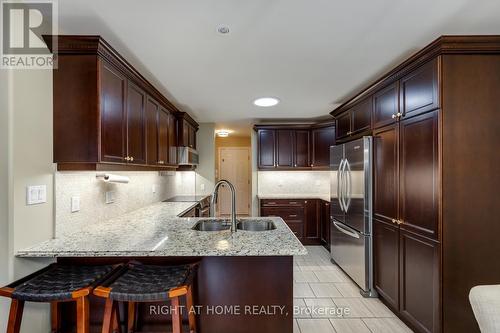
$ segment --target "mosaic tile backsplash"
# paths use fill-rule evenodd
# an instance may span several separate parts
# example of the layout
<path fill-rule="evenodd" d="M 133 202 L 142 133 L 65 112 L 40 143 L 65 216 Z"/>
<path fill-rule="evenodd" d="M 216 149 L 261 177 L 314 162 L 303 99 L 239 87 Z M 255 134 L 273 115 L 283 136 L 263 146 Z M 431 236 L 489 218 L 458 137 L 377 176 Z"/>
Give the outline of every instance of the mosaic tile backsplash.
<path fill-rule="evenodd" d="M 107 183 L 96 177 L 97 172 L 55 172 L 55 236 L 60 237 L 84 228 L 88 223 L 104 221 L 143 207 L 166 199 L 176 195 L 191 195 L 195 193 L 195 172 L 166 172 L 161 174 L 157 172 L 113 172 L 113 174 L 130 177 L 129 184 Z M 80 197 L 80 211 L 72 213 L 71 208 L 72 197 Z M 112 192 L 114 202 L 106 204 L 106 192 Z M 153 186 L 156 191 L 153 193 Z"/>

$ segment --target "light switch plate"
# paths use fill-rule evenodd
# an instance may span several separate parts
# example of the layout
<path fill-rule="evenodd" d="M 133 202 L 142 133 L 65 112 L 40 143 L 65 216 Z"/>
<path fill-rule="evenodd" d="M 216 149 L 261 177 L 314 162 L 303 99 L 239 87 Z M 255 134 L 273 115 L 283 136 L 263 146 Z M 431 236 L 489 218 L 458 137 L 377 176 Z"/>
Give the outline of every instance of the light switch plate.
<path fill-rule="evenodd" d="M 113 191 L 107 191 L 105 194 L 105 202 L 106 204 L 110 204 L 114 202 L 115 200 L 115 192 Z"/>
<path fill-rule="evenodd" d="M 27 205 L 34 205 L 44 203 L 48 202 L 47 201 L 47 192 L 46 185 L 38 185 L 34 186 L 28 186 L 26 192 L 27 190 L 26 197 Z"/>
<path fill-rule="evenodd" d="M 74 196 L 72 197 L 71 198 L 71 211 L 72 213 L 80 211 L 80 197 L 78 196 Z"/>

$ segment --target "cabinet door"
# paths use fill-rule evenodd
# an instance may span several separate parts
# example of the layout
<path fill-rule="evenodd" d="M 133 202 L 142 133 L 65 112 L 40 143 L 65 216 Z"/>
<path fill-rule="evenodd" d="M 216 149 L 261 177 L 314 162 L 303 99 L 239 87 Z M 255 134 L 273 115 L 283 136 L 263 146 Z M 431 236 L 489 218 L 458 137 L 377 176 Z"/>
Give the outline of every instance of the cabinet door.
<path fill-rule="evenodd" d="M 289 168 L 293 167 L 293 143 L 294 139 L 293 130 L 276 130 L 276 137 L 277 139 L 276 144 L 276 154 L 277 162 L 276 160 L 277 167 L 284 167 Z"/>
<path fill-rule="evenodd" d="M 189 136 L 190 138 L 189 124 L 186 120 L 182 120 L 182 122 L 180 126 L 181 128 L 181 141 L 182 139 L 181 145 L 185 147 L 188 147 L 189 145 Z"/>
<path fill-rule="evenodd" d="M 433 59 L 433 60 L 420 67 L 401 80 L 401 90 L 402 112 L 402 117 L 410 117 L 439 108 L 438 83 L 438 66 L 437 59 Z"/>
<path fill-rule="evenodd" d="M 158 146 L 159 142 L 158 133 L 158 124 L 159 120 L 158 118 L 159 104 L 152 98 L 148 97 L 146 104 L 146 118 L 147 156 L 147 165 L 156 165 L 160 160 L 158 156 Z"/>
<path fill-rule="evenodd" d="M 305 226 L 304 237 L 306 244 L 320 244 L 320 232 L 321 228 L 320 224 L 319 205 L 319 200 L 306 200 Z"/>
<path fill-rule="evenodd" d="M 137 164 L 146 164 L 146 147 L 145 124 L 145 92 L 129 81 L 127 85 L 128 86 L 127 93 L 127 154 L 132 160 L 128 163 Z"/>
<path fill-rule="evenodd" d="M 397 81 L 376 93 L 373 98 L 373 102 L 374 106 L 373 115 L 374 128 L 381 127 L 395 122 L 395 118 L 393 118 L 399 111 L 399 85 Z"/>
<path fill-rule="evenodd" d="M 352 112 L 348 111 L 336 117 L 336 138 L 339 139 L 344 138 L 350 135 L 351 133 L 351 113 Z"/>
<path fill-rule="evenodd" d="M 373 249 L 374 271 L 374 285 L 376 290 L 390 305 L 395 311 L 399 311 L 399 231 L 397 226 L 374 220 L 373 221 Z"/>
<path fill-rule="evenodd" d="M 310 153 L 309 149 L 310 145 L 310 130 L 295 130 L 294 161 L 294 167 L 301 168 L 310 167 Z"/>
<path fill-rule="evenodd" d="M 177 164 L 177 150 L 176 129 L 176 121 L 175 117 L 172 113 L 168 113 L 168 150 L 169 148 L 168 157 L 168 163 L 169 165 L 173 165 Z"/>
<path fill-rule="evenodd" d="M 188 127 L 188 146 L 191 148 L 196 149 L 196 130 L 193 126 L 189 124 Z"/>
<path fill-rule="evenodd" d="M 407 119 L 400 122 L 400 179 L 399 183 L 400 189 L 400 217 L 403 222 L 402 228 L 409 230 L 434 239 L 438 239 L 438 220 L 439 184 L 438 135 L 438 110 L 433 112 Z"/>
<path fill-rule="evenodd" d="M 258 132 L 258 164 L 259 168 L 263 169 L 270 168 L 275 168 L 275 130 L 260 129 Z"/>
<path fill-rule="evenodd" d="M 311 165 L 312 167 L 327 168 L 329 167 L 330 159 L 330 146 L 333 146 L 335 143 L 335 128 L 333 126 L 329 127 L 321 128 L 317 129 L 313 129 L 312 133 L 313 141 L 313 159 Z"/>
<path fill-rule="evenodd" d="M 371 129 L 372 103 L 372 99 L 373 98 L 369 97 L 360 102 L 354 106 L 351 110 L 351 134 L 361 133 L 362 132 Z"/>
<path fill-rule="evenodd" d="M 398 218 L 398 186 L 399 182 L 398 171 L 398 124 L 391 125 L 374 131 L 373 136 L 373 143 L 374 157 L 373 162 L 374 166 L 373 185 L 373 217 L 388 223 L 392 223 L 392 220 Z"/>
<path fill-rule="evenodd" d="M 439 269 L 439 243 L 401 231 L 400 236 L 400 313 L 404 317 L 422 332 L 440 332 L 439 298 L 440 292 L 439 282 L 440 278 Z"/>
<path fill-rule="evenodd" d="M 329 251 L 330 249 L 330 204 L 331 203 L 320 200 L 321 210 L 321 241 L 325 248 Z"/>
<path fill-rule="evenodd" d="M 106 63 L 102 63 L 101 68 L 100 94 L 101 114 L 101 160 L 108 162 L 116 162 L 123 163 L 126 152 L 125 142 L 126 134 L 126 122 L 125 95 L 127 83 L 125 78 L 110 66 Z"/>
<path fill-rule="evenodd" d="M 158 137 L 158 150 L 159 164 L 163 165 L 168 164 L 169 142 L 169 115 L 168 111 L 167 111 L 162 108 L 160 108 L 158 119 L 158 130 L 159 134 Z"/>

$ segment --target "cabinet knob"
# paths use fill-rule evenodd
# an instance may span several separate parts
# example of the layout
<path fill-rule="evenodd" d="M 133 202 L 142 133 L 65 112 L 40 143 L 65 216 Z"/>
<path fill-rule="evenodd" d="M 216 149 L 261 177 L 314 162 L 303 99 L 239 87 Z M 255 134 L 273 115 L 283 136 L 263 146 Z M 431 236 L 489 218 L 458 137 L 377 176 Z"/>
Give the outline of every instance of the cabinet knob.
<path fill-rule="evenodd" d="M 397 222 L 397 220 L 395 219 L 390 220 L 392 221 L 392 223 L 396 224 Z"/>
<path fill-rule="evenodd" d="M 314 165 L 315 164 L 311 163 L 311 167 L 314 167 Z"/>
<path fill-rule="evenodd" d="M 297 164 L 294 164 L 294 167 L 297 167 Z"/>
<path fill-rule="evenodd" d="M 396 115 L 398 118 L 402 116 L 402 115 L 399 111 Z"/>
<path fill-rule="evenodd" d="M 127 161 L 130 161 L 130 157 L 126 156 L 128 157 L 125 157 L 126 162 Z"/>
<path fill-rule="evenodd" d="M 392 119 L 394 119 L 396 118 L 396 114 L 392 114 L 391 118 L 392 116 Z"/>
<path fill-rule="evenodd" d="M 130 161 L 134 161 L 134 158 L 132 157 L 130 157 Z"/>
<path fill-rule="evenodd" d="M 353 133 L 350 131 L 349 131 L 345 134 L 350 135 Z"/>

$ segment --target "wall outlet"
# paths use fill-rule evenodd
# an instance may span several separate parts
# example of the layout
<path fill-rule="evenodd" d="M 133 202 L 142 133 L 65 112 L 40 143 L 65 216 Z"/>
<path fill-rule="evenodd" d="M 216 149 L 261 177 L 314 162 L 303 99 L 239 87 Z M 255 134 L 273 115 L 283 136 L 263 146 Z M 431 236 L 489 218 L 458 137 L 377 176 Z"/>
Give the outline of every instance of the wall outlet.
<path fill-rule="evenodd" d="M 72 197 L 71 198 L 71 212 L 74 213 L 80 211 L 80 197 L 78 196 L 74 196 Z"/>
<path fill-rule="evenodd" d="M 105 203 L 108 204 L 114 203 L 115 199 L 115 192 L 113 191 L 107 191 L 105 194 Z"/>
<path fill-rule="evenodd" d="M 26 199 L 27 205 L 32 205 L 39 204 L 47 202 L 47 192 L 46 185 L 39 185 L 35 186 L 28 186 L 27 188 Z"/>
<path fill-rule="evenodd" d="M 205 185 L 206 184 L 202 183 L 200 185 L 200 190 L 203 191 L 205 190 Z"/>
<path fill-rule="evenodd" d="M 157 186 L 158 185 L 154 184 L 152 186 L 152 193 L 156 193 L 157 191 Z"/>

